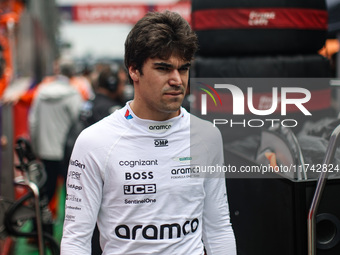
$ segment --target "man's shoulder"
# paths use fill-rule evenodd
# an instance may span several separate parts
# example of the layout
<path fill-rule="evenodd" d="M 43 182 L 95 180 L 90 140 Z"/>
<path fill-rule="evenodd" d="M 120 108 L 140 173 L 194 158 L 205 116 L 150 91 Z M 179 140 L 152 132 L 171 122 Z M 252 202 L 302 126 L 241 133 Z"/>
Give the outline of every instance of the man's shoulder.
<path fill-rule="evenodd" d="M 193 130 L 204 132 L 204 131 L 219 132 L 219 129 L 211 122 L 207 120 L 201 118 L 197 116 L 190 113 L 190 126 L 192 129 Z"/>
<path fill-rule="evenodd" d="M 190 114 L 190 133 L 191 139 L 198 139 L 202 141 L 203 142 L 209 142 L 207 143 L 215 142 L 219 140 L 222 140 L 222 136 L 220 130 L 211 122 L 198 117 L 192 114 Z"/>

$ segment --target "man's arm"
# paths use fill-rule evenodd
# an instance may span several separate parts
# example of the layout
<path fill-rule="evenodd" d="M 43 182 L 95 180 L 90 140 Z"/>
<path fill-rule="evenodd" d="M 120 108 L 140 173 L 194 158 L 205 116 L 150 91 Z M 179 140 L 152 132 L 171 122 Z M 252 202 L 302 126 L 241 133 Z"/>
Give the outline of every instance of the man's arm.
<path fill-rule="evenodd" d="M 205 180 L 205 188 L 206 196 L 204 201 L 203 216 L 203 241 L 208 255 L 236 255 L 236 249 L 235 238 L 230 219 L 229 207 L 227 198 L 227 194 L 225 182 L 224 173 L 214 173 L 208 175 Z M 211 159 L 211 165 L 214 166 L 218 165 L 222 166 L 224 161 L 223 156 L 222 138 L 218 130 L 210 141 L 212 145 L 209 151 L 210 153 L 209 157 Z"/>
<path fill-rule="evenodd" d="M 225 187 L 225 180 L 220 178 L 212 178 L 207 180 L 206 187 L 206 196 L 204 208 L 203 219 L 203 239 L 206 250 L 208 255 L 236 255 L 236 247 L 234 233 L 230 221 L 229 209 L 228 205 L 226 192 Z"/>
<path fill-rule="evenodd" d="M 91 152 L 91 139 L 82 133 L 76 142 L 70 161 L 66 186 L 67 190 L 65 208 L 65 216 L 62 241 L 61 244 L 61 255 L 87 254 L 91 254 L 91 239 L 97 218 L 102 196 L 102 188 L 103 182 L 99 168 L 100 168 L 98 162 L 95 162 L 95 157 Z"/>

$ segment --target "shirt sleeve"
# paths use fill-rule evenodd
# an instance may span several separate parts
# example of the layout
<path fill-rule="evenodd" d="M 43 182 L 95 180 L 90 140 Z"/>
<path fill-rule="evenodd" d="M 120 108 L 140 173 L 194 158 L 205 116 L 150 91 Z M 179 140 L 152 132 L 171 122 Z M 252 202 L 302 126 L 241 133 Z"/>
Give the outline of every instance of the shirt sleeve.
<path fill-rule="evenodd" d="M 214 173 L 209 173 L 205 180 L 205 186 L 204 186 L 206 195 L 205 198 L 203 212 L 203 241 L 206 249 L 207 255 L 236 255 L 236 246 L 234 233 L 230 221 L 230 216 L 227 195 L 226 184 L 223 172 L 216 172 Z M 217 131 L 215 137 L 208 142 L 214 147 L 209 149 L 209 158 L 211 158 L 211 166 L 223 166 L 224 158 L 223 153 L 222 138 L 218 130 Z"/>
<path fill-rule="evenodd" d="M 72 153 L 68 170 L 68 175 L 66 185 L 65 220 L 64 221 L 63 235 L 61 243 L 61 255 L 87 254 L 91 254 L 91 239 L 97 218 L 98 213 L 100 206 L 102 194 L 103 180 L 100 170 L 101 167 L 95 153 L 89 152 L 88 148 L 91 148 L 91 139 L 89 135 L 83 135 L 82 132 L 76 142 L 74 149 Z"/>

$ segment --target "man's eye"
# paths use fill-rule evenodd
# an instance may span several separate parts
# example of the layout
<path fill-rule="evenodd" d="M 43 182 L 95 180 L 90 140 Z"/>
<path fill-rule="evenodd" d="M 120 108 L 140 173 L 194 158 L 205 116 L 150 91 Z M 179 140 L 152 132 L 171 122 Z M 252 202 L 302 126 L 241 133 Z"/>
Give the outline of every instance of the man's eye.
<path fill-rule="evenodd" d="M 185 72 L 189 70 L 189 67 L 182 67 L 184 68 L 180 68 L 179 71 L 180 72 Z"/>
<path fill-rule="evenodd" d="M 165 71 L 170 70 L 166 67 L 157 67 L 157 70 Z"/>

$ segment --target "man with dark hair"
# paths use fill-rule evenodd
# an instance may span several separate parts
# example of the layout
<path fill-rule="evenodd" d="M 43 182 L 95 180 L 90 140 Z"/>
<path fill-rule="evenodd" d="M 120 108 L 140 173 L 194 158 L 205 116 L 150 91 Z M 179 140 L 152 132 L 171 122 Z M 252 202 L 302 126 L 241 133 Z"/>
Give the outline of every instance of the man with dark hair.
<path fill-rule="evenodd" d="M 162 13 L 149 13 L 136 24 L 128 35 L 125 45 L 125 64 L 135 90 L 134 99 L 121 109 L 83 131 L 77 139 L 70 161 L 63 237 L 61 246 L 62 254 L 90 254 L 90 240 L 96 221 L 100 231 L 100 242 L 104 254 L 127 254 L 203 255 L 206 251 L 207 255 L 236 254 L 235 238 L 230 222 L 224 177 L 214 173 L 207 178 L 201 174 L 199 165 L 223 165 L 222 139 L 219 131 L 209 123 L 191 115 L 181 106 L 188 83 L 190 64 L 197 48 L 197 38 L 187 22 L 178 14 L 169 11 Z"/>
<path fill-rule="evenodd" d="M 166 16 L 159 13 L 154 13 L 154 15 L 147 15 L 139 22 L 138 22 L 130 32 L 125 43 L 125 65 L 127 69 L 132 66 L 137 70 L 143 74 L 142 68 L 148 58 L 153 59 L 153 58 L 168 59 L 172 54 L 184 61 L 191 61 L 197 49 L 197 38 L 195 33 L 190 29 L 188 25 L 181 16 L 174 13 L 170 13 Z M 129 74 L 130 82 L 133 83 L 131 77 Z"/>

